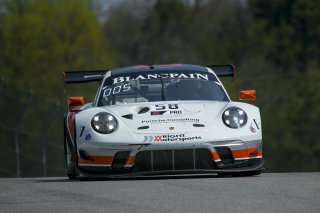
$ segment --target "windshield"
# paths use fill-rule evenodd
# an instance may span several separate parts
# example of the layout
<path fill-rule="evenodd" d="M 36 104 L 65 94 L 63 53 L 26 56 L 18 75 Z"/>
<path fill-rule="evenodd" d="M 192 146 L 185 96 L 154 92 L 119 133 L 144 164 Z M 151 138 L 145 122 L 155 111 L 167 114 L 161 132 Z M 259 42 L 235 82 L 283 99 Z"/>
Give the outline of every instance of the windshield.
<path fill-rule="evenodd" d="M 228 98 L 215 76 L 210 73 L 200 73 L 189 71 L 181 71 L 179 72 L 173 72 L 159 73 L 151 72 L 149 73 L 145 72 L 128 74 L 124 76 L 112 76 L 105 80 L 101 90 L 98 102 L 98 106 L 134 103 L 143 102 L 168 101 L 187 100 L 198 100 L 221 101 L 228 101 Z"/>

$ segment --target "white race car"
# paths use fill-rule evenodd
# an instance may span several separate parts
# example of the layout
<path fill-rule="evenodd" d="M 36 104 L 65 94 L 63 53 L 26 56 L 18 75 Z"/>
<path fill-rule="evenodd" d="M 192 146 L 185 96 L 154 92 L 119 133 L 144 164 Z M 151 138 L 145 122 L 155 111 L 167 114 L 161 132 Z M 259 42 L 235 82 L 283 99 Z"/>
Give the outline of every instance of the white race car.
<path fill-rule="evenodd" d="M 94 81 L 101 81 L 93 102 L 85 104 L 83 97 L 68 97 L 69 112 L 65 116 L 64 122 L 65 136 L 65 150 L 67 170 L 67 174 L 70 179 L 94 177 L 124 177 L 154 175 L 183 175 L 206 174 L 258 175 L 263 171 L 261 122 L 259 108 L 251 104 L 231 101 L 218 76 L 234 76 L 235 72 L 234 66 L 230 65 L 203 67 L 205 66 L 178 64 L 169 65 L 141 65 L 102 71 L 86 71 L 64 72 L 65 83 L 80 83 Z M 240 99 L 255 101 L 255 90 L 247 90 L 240 92 Z"/>

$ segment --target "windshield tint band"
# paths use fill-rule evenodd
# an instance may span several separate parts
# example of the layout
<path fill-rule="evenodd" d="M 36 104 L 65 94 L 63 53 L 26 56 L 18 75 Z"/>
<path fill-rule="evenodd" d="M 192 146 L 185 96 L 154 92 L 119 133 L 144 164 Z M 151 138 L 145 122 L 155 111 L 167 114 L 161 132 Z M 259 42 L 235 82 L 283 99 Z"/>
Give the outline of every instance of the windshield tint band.
<path fill-rule="evenodd" d="M 166 71 L 160 72 L 154 71 L 152 72 L 137 72 L 129 74 L 115 75 L 110 76 L 110 78 L 106 79 L 105 84 L 106 85 L 110 85 L 123 82 L 135 80 L 152 80 L 159 79 L 157 80 L 164 79 L 197 79 L 202 80 L 217 81 L 216 77 L 212 74 L 208 72 L 190 71 Z"/>

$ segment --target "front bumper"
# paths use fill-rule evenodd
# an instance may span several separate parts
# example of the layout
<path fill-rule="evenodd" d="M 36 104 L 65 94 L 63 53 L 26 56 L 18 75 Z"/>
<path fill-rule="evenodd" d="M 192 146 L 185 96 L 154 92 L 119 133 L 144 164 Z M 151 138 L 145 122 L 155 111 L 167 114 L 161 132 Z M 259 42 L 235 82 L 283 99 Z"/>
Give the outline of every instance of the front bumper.
<path fill-rule="evenodd" d="M 147 172 L 129 172 L 131 171 L 123 172 L 94 172 L 83 169 L 80 169 L 78 178 L 128 178 L 151 177 L 155 177 L 182 176 L 201 176 L 205 175 L 224 174 L 238 174 L 250 172 L 260 172 L 264 171 L 264 161 L 263 159 L 259 159 L 256 163 L 256 164 L 249 166 L 240 168 L 226 169 L 218 169 L 206 170 L 202 169 L 194 170 L 171 170 Z"/>
<path fill-rule="evenodd" d="M 140 176 L 178 174 L 197 174 L 220 173 L 231 173 L 257 171 L 263 171 L 262 146 L 262 141 L 256 141 L 246 142 L 240 141 L 222 141 L 218 142 L 211 142 L 196 144 L 174 144 L 130 145 L 114 147 L 100 147 L 100 149 L 78 149 L 78 159 L 79 177 L 100 177 L 123 176 Z"/>

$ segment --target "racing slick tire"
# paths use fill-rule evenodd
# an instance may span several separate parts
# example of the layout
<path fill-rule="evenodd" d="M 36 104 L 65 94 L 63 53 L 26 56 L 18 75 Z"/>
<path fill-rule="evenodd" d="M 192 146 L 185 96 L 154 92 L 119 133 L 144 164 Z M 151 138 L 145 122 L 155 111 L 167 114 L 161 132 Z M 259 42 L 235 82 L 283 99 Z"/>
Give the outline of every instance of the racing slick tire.
<path fill-rule="evenodd" d="M 77 166 L 77 160 L 76 147 L 71 147 L 70 143 L 67 143 L 66 127 L 64 124 L 64 147 L 65 155 L 66 169 L 67 175 L 70 180 L 76 180 L 77 178 L 78 171 Z"/>

